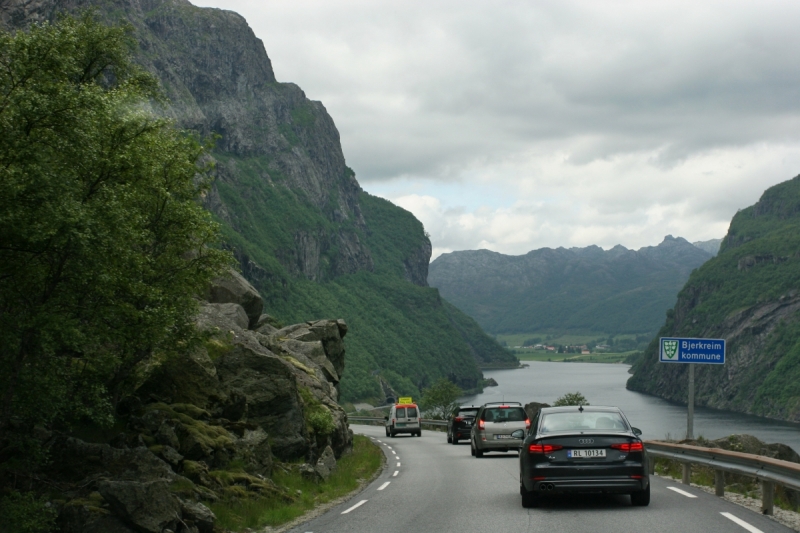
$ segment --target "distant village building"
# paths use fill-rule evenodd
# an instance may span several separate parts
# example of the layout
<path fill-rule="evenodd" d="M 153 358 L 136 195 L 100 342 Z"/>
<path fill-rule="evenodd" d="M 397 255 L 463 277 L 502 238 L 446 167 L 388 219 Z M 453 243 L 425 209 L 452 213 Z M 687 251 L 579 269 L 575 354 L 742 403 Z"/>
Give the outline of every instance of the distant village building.
<path fill-rule="evenodd" d="M 591 353 L 588 349 L 584 348 L 581 350 L 581 354 L 584 355 L 586 355 Z"/>

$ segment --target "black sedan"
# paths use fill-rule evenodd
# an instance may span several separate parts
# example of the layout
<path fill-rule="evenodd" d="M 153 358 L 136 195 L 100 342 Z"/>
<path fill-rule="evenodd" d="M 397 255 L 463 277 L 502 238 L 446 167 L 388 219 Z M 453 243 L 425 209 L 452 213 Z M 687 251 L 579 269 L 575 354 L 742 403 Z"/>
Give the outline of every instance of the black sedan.
<path fill-rule="evenodd" d="M 646 450 L 640 437 L 641 431 L 631 426 L 620 409 L 613 407 L 587 406 L 543 408 L 532 422 L 531 427 L 520 451 L 520 490 L 523 507 L 534 507 L 541 496 L 574 493 L 629 493 L 632 505 L 647 506 L 650 500 L 650 489 Z M 522 438 L 525 432 L 517 429 L 517 438 Z"/>
<path fill-rule="evenodd" d="M 479 410 L 479 406 L 461 406 L 452 412 L 448 419 L 447 432 L 447 443 L 458 444 L 460 439 L 469 440 L 471 430 L 476 414 Z"/>

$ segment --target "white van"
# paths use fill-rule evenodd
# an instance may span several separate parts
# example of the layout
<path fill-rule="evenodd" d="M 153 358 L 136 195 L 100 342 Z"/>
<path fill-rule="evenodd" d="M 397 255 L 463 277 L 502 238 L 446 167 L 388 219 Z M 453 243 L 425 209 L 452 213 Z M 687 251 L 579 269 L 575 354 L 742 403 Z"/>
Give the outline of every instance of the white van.
<path fill-rule="evenodd" d="M 402 433 L 409 433 L 412 435 L 421 436 L 421 429 L 419 417 L 419 409 L 417 405 L 412 403 L 399 403 L 392 406 L 388 415 L 385 419 L 385 428 L 387 437 L 393 437 L 397 434 Z"/>

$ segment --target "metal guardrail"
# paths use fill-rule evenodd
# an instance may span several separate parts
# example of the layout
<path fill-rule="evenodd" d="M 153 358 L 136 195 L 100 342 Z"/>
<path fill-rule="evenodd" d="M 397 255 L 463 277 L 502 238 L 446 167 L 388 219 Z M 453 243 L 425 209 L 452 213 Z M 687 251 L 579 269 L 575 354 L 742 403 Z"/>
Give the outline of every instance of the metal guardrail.
<path fill-rule="evenodd" d="M 382 417 L 369 417 L 349 416 L 348 414 L 348 420 L 356 422 L 374 422 L 383 423 L 385 419 Z M 447 426 L 447 420 L 424 419 L 420 419 L 420 423 L 429 425 L 445 427 Z"/>
<path fill-rule="evenodd" d="M 658 457 L 677 461 L 683 464 L 682 480 L 684 484 L 690 484 L 691 464 L 698 464 L 713 468 L 715 472 L 715 491 L 717 496 L 724 497 L 724 472 L 748 476 L 756 479 L 762 483 L 762 513 L 772 516 L 774 507 L 774 488 L 776 484 L 796 490 L 800 490 L 800 464 L 757 455 L 731 451 L 717 448 L 706 448 L 689 445 L 654 441 L 645 441 L 646 448 L 650 457 Z M 654 461 L 650 460 L 650 473 L 654 473 Z"/>

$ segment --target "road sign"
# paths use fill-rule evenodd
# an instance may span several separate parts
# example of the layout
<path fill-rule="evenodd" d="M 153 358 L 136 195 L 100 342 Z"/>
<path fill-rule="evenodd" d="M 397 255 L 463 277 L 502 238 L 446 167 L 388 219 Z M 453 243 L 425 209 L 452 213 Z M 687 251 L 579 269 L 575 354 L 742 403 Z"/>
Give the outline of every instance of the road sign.
<path fill-rule="evenodd" d="M 401 397 L 398 399 L 398 403 L 401 404 L 412 404 L 413 402 L 411 397 Z"/>
<path fill-rule="evenodd" d="M 721 364 L 725 364 L 726 341 L 722 339 L 673 338 L 663 337 L 660 340 L 660 354 L 659 361 L 667 363 Z"/>

